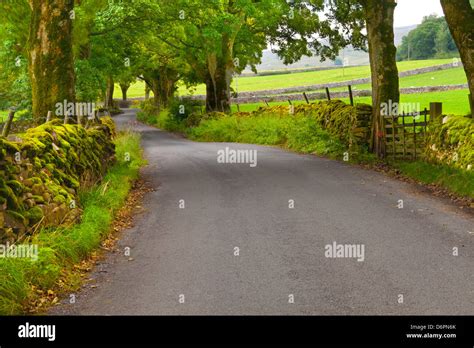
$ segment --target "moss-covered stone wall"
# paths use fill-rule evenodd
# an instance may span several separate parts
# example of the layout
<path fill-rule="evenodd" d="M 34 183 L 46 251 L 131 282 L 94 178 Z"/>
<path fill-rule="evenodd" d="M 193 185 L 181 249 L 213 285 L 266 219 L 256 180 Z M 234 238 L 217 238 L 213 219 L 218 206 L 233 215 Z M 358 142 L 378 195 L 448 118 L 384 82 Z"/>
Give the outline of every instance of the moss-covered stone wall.
<path fill-rule="evenodd" d="M 431 122 L 429 128 L 429 135 L 425 151 L 427 159 L 431 161 L 450 165 L 456 167 L 469 170 L 474 170 L 474 119 L 461 116 L 445 116 L 444 118 Z"/>
<path fill-rule="evenodd" d="M 78 191 L 99 181 L 106 170 L 115 160 L 115 147 L 112 139 L 115 133 L 114 124 L 110 118 L 104 117 L 99 124 L 87 129 L 77 125 L 63 125 L 60 120 L 55 120 L 34 128 L 29 129 L 23 134 L 16 136 L 14 142 L 0 138 L 0 241 L 15 241 L 33 232 L 40 226 L 55 226 L 76 220 L 80 213 L 80 203 L 78 199 Z"/>

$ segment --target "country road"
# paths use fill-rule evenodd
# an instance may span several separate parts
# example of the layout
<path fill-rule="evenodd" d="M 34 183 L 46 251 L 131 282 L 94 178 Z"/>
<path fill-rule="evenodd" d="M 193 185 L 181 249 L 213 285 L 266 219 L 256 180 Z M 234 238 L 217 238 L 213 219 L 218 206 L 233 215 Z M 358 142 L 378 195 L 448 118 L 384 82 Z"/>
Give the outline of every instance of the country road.
<path fill-rule="evenodd" d="M 311 314 L 318 315 L 347 314 L 425 314 L 474 314 L 474 218 L 450 203 L 422 192 L 414 186 L 375 172 L 340 162 L 309 155 L 300 155 L 277 148 L 242 144 L 198 143 L 134 122 L 134 111 L 127 110 L 115 119 L 120 127 L 132 127 L 142 133 L 142 144 L 149 164 L 143 171 L 143 177 L 157 189 L 146 195 L 143 204 L 144 211 L 135 218 L 134 227 L 124 232 L 119 243 L 120 251 L 129 246 L 131 255 L 127 257 L 122 252 L 108 255 L 92 274 L 96 287 L 87 286 L 79 293 L 75 304 L 63 304 L 53 309 L 50 314 L 137 315 L 186 314 L 209 315 Z M 217 152 L 226 148 L 257 150 L 258 165 L 217 163 Z M 334 243 L 363 246 L 363 257 L 326 258 L 327 246 Z M 399 200 L 403 200 L 403 209 L 398 208 Z M 289 200 L 294 200 L 294 208 L 289 207 Z M 453 255 L 453 248 L 457 248 L 458 256 Z"/>

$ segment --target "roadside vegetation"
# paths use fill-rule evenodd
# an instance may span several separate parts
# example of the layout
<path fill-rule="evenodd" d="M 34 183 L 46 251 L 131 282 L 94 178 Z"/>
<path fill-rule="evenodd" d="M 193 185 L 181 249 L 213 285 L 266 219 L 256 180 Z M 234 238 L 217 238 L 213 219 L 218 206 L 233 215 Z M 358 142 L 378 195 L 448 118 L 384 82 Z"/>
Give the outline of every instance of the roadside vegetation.
<path fill-rule="evenodd" d="M 0 258 L 0 315 L 22 314 L 39 310 L 47 305 L 56 303 L 62 293 L 72 290 L 80 285 L 80 279 L 74 278 L 74 271 L 77 264 L 86 259 L 96 250 L 111 231 L 111 224 L 117 211 L 123 205 L 134 182 L 138 177 L 139 169 L 144 163 L 140 146 L 140 138 L 138 134 L 128 132 L 119 134 L 116 140 L 116 150 L 117 162 L 108 172 L 103 179 L 102 183 L 90 189 L 80 192 L 80 200 L 83 211 L 81 222 L 74 226 L 42 229 L 30 238 L 21 242 L 21 244 L 38 245 L 38 259 Z M 30 306 L 35 303 L 34 309 Z"/>

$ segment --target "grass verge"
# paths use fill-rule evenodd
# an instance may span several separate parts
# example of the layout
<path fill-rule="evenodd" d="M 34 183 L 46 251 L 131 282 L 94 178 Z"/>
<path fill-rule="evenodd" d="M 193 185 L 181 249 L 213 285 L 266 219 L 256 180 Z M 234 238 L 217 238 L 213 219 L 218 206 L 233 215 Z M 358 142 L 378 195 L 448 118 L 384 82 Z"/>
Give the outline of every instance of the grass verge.
<path fill-rule="evenodd" d="M 58 282 L 74 269 L 74 265 L 88 257 L 100 244 L 103 239 L 109 234 L 111 224 L 118 209 L 123 205 L 134 182 L 138 177 L 140 167 L 144 164 L 139 134 L 127 133 L 120 133 L 116 140 L 116 150 L 117 162 L 108 172 L 101 184 L 91 189 L 80 193 L 80 200 L 84 209 L 81 223 L 67 228 L 43 229 L 29 240 L 22 242 L 29 245 L 37 245 L 38 249 L 37 259 L 27 258 L 0 258 L 0 315 L 24 314 L 28 313 L 28 309 L 31 303 L 36 301 L 40 294 L 55 293 L 59 285 Z"/>
<path fill-rule="evenodd" d="M 399 170 L 402 174 L 419 182 L 424 184 L 433 185 L 444 188 L 453 193 L 459 196 L 474 199 L 474 172 L 456 168 L 450 167 L 446 165 L 440 165 L 419 161 L 414 161 L 412 162 L 395 162 L 391 163 L 391 166 Z"/>

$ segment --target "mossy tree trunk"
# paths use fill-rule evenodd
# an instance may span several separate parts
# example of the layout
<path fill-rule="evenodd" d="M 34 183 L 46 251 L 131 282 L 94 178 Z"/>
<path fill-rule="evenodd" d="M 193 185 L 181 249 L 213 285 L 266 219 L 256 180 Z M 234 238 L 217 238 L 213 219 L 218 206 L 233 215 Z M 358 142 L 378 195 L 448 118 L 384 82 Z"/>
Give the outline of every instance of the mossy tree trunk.
<path fill-rule="evenodd" d="M 471 114 L 474 118 L 474 10 L 471 5 L 469 0 L 441 0 L 441 3 L 449 29 L 459 51 L 461 60 L 463 64 L 467 79 L 470 92 L 470 98 Z"/>
<path fill-rule="evenodd" d="M 122 92 L 122 97 L 123 101 L 126 101 L 127 99 L 127 93 L 130 86 L 130 83 L 120 83 L 120 87 Z"/>
<path fill-rule="evenodd" d="M 151 86 L 151 90 L 153 93 L 154 94 L 153 103 L 159 110 L 160 108 L 160 81 L 159 77 L 155 76 L 151 78 L 150 77 Z"/>
<path fill-rule="evenodd" d="M 222 50 L 219 55 L 209 56 L 208 61 L 208 72 L 206 80 L 206 112 L 219 111 L 228 113 L 231 109 L 231 100 L 230 87 L 235 68 L 233 58 L 233 48 L 235 37 L 231 38 L 228 34 L 223 34 L 222 41 Z"/>
<path fill-rule="evenodd" d="M 74 8 L 74 0 L 28 0 L 32 11 L 29 35 L 29 72 L 32 89 L 32 102 L 33 116 L 39 124 L 49 111 L 54 111 L 56 102 L 75 102 L 75 76 L 72 43 L 72 12 Z"/>
<path fill-rule="evenodd" d="M 153 100 L 155 105 L 158 109 L 162 107 L 167 107 L 176 89 L 176 83 L 179 79 L 178 73 L 172 70 L 165 68 L 158 68 L 148 72 L 144 78 L 147 87 L 146 92 L 148 89 L 148 96 L 145 98 L 148 99 L 150 90 L 153 92 L 154 96 Z"/>
<path fill-rule="evenodd" d="M 145 100 L 148 100 L 150 98 L 150 94 L 151 90 L 149 86 L 147 84 L 145 87 Z"/>
<path fill-rule="evenodd" d="M 171 69 L 165 68 L 161 68 L 159 74 L 159 85 L 160 83 L 159 92 L 159 96 L 161 105 L 166 108 L 169 104 L 176 90 L 176 83 L 179 79 L 179 74 L 175 71 Z"/>
<path fill-rule="evenodd" d="M 210 75 L 206 81 L 206 112 L 218 111 L 225 112 L 230 112 L 231 107 L 230 88 L 230 80 L 228 77 L 229 74 L 232 75 L 232 71 L 224 66 L 219 66 L 216 71 L 213 79 Z"/>
<path fill-rule="evenodd" d="M 112 76 L 107 77 L 106 91 L 104 105 L 104 107 L 108 108 L 114 106 L 114 101 L 113 97 L 114 95 L 115 85 L 114 80 Z"/>
<path fill-rule="evenodd" d="M 394 35 L 393 28 L 394 12 L 396 5 L 396 0 L 361 0 L 365 11 L 371 72 L 372 88 L 372 104 L 373 108 L 371 141 L 370 145 L 371 151 L 379 157 L 384 157 L 385 153 L 384 128 L 383 117 L 381 113 L 381 105 L 384 103 L 399 103 L 399 84 L 398 71 L 396 63 L 396 48 L 394 44 Z"/>

